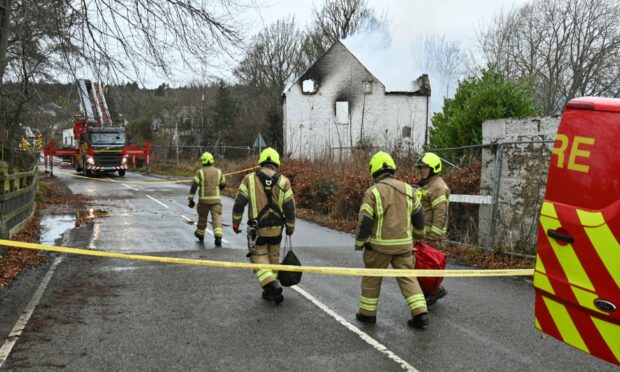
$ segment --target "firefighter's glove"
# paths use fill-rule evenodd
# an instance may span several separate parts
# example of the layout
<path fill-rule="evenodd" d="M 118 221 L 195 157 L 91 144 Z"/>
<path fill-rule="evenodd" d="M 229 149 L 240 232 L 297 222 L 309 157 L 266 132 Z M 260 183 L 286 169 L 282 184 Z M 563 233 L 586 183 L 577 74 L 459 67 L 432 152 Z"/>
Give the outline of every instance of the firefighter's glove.
<path fill-rule="evenodd" d="M 189 208 L 194 208 L 195 204 L 194 200 L 189 200 L 189 203 L 188 204 Z"/>
<path fill-rule="evenodd" d="M 288 228 L 287 226 L 286 230 L 286 234 L 287 236 L 291 236 L 293 234 L 294 230 L 293 228 Z"/>
<path fill-rule="evenodd" d="M 365 242 L 356 242 L 354 246 L 354 248 L 356 251 L 360 251 L 363 250 L 366 244 Z"/>
<path fill-rule="evenodd" d="M 239 234 L 241 232 L 239 228 L 239 223 L 233 223 L 232 227 L 234 232 L 237 234 Z"/>

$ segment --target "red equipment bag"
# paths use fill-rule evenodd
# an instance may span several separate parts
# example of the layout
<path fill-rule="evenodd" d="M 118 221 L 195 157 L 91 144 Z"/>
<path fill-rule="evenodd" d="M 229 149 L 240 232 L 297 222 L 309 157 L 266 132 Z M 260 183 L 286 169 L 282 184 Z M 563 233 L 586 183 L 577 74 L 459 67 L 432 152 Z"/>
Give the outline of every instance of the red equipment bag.
<path fill-rule="evenodd" d="M 445 254 L 435 249 L 429 245 L 418 240 L 415 245 L 415 249 L 414 253 L 415 259 L 415 269 L 428 269 L 441 270 L 445 269 L 447 260 Z M 442 277 L 417 277 L 418 281 L 425 296 L 434 295 L 436 294 L 444 278 Z"/>

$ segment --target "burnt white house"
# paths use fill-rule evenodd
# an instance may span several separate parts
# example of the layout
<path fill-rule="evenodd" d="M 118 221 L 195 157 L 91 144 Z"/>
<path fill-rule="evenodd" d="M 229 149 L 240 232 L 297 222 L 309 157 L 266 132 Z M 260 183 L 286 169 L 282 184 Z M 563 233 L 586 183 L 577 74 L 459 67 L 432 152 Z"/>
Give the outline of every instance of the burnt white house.
<path fill-rule="evenodd" d="M 430 82 L 426 74 L 411 82 L 409 90 L 390 91 L 342 42 L 338 41 L 329 50 L 301 75 L 283 92 L 282 99 L 285 155 L 295 158 L 314 158 L 327 154 L 346 154 L 356 147 L 365 146 L 383 149 L 387 151 L 420 151 L 426 141 L 429 115 Z"/>

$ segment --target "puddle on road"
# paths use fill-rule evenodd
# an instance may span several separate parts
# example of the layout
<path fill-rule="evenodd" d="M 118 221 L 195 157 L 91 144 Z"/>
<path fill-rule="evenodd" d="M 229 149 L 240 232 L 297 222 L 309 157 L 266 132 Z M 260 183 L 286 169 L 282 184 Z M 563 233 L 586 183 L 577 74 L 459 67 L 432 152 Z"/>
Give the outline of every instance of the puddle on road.
<path fill-rule="evenodd" d="M 42 217 L 41 221 L 42 231 L 40 240 L 41 244 L 48 245 L 55 245 L 55 241 L 60 238 L 66 231 L 75 227 L 75 220 L 76 222 L 75 214 L 47 214 Z"/>

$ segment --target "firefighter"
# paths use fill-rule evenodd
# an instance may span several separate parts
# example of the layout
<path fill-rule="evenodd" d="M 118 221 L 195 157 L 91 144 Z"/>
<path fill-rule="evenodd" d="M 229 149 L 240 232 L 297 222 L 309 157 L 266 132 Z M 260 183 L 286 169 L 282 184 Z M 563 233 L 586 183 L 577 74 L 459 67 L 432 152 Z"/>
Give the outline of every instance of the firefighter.
<path fill-rule="evenodd" d="M 422 155 L 418 160 L 416 164 L 421 176 L 418 186 L 417 194 L 420 197 L 422 206 L 424 210 L 425 222 L 424 232 L 426 240 L 433 246 L 439 245 L 441 240 L 446 238 L 448 218 L 448 212 L 450 189 L 440 175 L 442 168 L 442 162 L 439 156 L 433 153 L 429 152 Z M 448 291 L 441 285 L 436 294 L 432 295 L 426 297 L 427 305 L 430 306 L 446 295 Z"/>
<path fill-rule="evenodd" d="M 280 158 L 278 152 L 272 148 L 267 148 L 260 153 L 259 161 L 260 169 L 245 176 L 240 184 L 233 209 L 233 229 L 235 233 L 240 233 L 239 226 L 247 203 L 248 207 L 248 243 L 250 262 L 260 264 L 279 264 L 280 246 L 284 225 L 287 236 L 293 235 L 295 224 L 295 203 L 290 181 L 278 171 L 280 164 Z M 283 301 L 282 288 L 277 278 L 277 272 L 266 269 L 255 270 L 255 272 L 263 289 L 262 295 L 263 299 L 279 304 Z"/>
<path fill-rule="evenodd" d="M 359 215 L 355 244 L 355 250 L 363 250 L 364 267 L 384 269 L 390 265 L 395 269 L 413 269 L 415 259 L 412 254 L 414 237 L 423 234 L 424 222 L 424 213 L 412 186 L 394 179 L 396 164 L 390 155 L 384 152 L 377 152 L 371 159 L 369 165 L 374 184 L 365 192 Z M 408 322 L 409 326 L 416 328 L 425 328 L 428 324 L 427 309 L 424 295 L 415 277 L 398 277 L 397 281 L 411 313 L 412 317 Z M 357 320 L 364 323 L 375 323 L 382 277 L 363 277 L 361 285 L 362 289 Z"/>
<path fill-rule="evenodd" d="M 220 191 L 224 189 L 226 184 L 226 180 L 221 170 L 214 166 L 214 159 L 211 153 L 205 151 L 200 158 L 202 166 L 196 173 L 192 183 L 188 197 L 189 207 L 193 208 L 196 204 L 193 199 L 197 189 L 199 189 L 199 197 L 197 209 L 199 218 L 197 226 L 194 235 L 202 242 L 204 238 L 208 220 L 209 212 L 211 215 L 216 247 L 221 247 L 223 232 L 221 216 L 222 210 Z"/>

